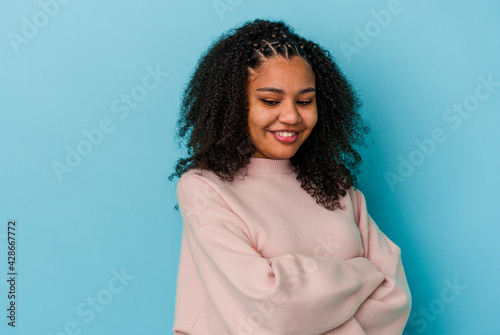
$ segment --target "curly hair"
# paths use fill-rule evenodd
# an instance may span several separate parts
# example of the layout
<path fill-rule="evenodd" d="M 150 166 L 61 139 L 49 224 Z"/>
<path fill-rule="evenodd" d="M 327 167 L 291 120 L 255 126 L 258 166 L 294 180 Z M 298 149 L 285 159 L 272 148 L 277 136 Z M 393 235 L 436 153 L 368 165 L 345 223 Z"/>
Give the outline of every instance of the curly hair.
<path fill-rule="evenodd" d="M 340 208 L 340 198 L 346 195 L 346 189 L 356 186 L 361 158 L 353 146 L 364 144 L 364 136 L 371 130 L 362 119 L 359 110 L 361 104 L 351 85 L 339 69 L 330 53 L 317 44 L 294 33 L 293 29 L 282 21 L 275 22 L 257 19 L 227 32 L 214 42 L 202 56 L 182 98 L 180 117 L 177 122 L 177 130 L 181 145 L 186 144 L 188 157 L 178 159 L 175 170 L 169 177 L 170 181 L 190 169 L 210 170 L 224 181 L 233 182 L 235 173 L 246 166 L 255 152 L 255 148 L 249 137 L 248 124 L 248 101 L 246 93 L 249 69 L 258 69 L 268 58 L 280 56 L 287 59 L 298 56 L 306 60 L 311 66 L 315 74 L 318 120 L 310 135 L 290 160 L 297 178 L 302 188 L 315 198 L 317 203 L 330 210 Z"/>

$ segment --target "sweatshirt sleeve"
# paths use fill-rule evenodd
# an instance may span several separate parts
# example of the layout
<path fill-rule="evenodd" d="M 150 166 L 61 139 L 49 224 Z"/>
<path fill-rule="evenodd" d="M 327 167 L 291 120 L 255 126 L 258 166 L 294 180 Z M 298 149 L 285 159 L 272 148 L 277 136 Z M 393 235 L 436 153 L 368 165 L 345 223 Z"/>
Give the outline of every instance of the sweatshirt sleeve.
<path fill-rule="evenodd" d="M 358 209 L 356 217 L 360 230 L 366 258 L 370 260 L 380 272 L 384 274 L 384 279 L 380 286 L 361 304 L 354 317 L 359 323 L 367 335 L 382 335 L 401 334 L 407 322 L 412 304 L 411 295 L 402 264 L 400 248 L 391 241 L 378 227 L 367 212 L 365 199 L 361 191 L 355 190 L 355 200 L 353 204 Z"/>
<path fill-rule="evenodd" d="M 177 187 L 178 202 L 183 218 L 184 228 L 192 258 L 211 303 L 230 334 L 286 334 L 317 335 L 334 328 L 351 319 L 360 306 L 384 280 L 382 273 L 365 257 L 358 257 L 346 261 L 339 258 L 323 257 L 315 257 L 303 254 L 286 254 L 270 259 L 265 258 L 252 248 L 252 238 L 246 225 L 227 205 L 217 192 L 194 173 L 182 176 Z"/>

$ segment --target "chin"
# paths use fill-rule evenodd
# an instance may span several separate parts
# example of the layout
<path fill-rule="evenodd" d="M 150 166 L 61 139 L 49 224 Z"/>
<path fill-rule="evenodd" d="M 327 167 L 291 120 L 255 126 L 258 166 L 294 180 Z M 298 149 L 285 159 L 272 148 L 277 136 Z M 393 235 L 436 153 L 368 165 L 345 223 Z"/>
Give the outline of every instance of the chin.
<path fill-rule="evenodd" d="M 269 155 L 268 157 L 272 157 L 274 159 L 289 159 L 295 155 L 296 151 L 291 152 L 289 151 L 287 152 L 283 152 L 277 153 L 273 155 Z"/>

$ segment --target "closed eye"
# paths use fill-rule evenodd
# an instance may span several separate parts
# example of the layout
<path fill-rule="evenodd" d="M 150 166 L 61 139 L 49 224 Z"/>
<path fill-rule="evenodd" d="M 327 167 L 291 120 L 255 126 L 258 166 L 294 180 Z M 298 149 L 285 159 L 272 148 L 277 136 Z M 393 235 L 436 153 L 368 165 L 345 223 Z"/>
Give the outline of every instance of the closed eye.
<path fill-rule="evenodd" d="M 275 105 L 279 104 L 279 101 L 270 100 L 264 99 L 259 99 L 267 105 L 271 106 L 275 106 Z"/>
<path fill-rule="evenodd" d="M 297 101 L 297 105 L 298 104 L 303 106 L 308 105 L 312 103 L 312 99 L 308 100 L 302 101 Z"/>
<path fill-rule="evenodd" d="M 280 103 L 279 101 L 270 100 L 264 99 L 259 99 L 262 101 L 267 105 L 272 106 L 274 106 Z M 311 104 L 313 100 L 311 99 L 309 100 L 297 101 L 297 104 L 303 106 L 305 106 Z"/>

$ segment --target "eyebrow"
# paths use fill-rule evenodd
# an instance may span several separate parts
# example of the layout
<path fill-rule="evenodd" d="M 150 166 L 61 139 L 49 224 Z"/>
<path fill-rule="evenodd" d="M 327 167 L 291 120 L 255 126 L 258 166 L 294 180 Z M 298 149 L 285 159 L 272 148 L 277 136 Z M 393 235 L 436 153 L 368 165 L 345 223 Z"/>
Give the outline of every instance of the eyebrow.
<path fill-rule="evenodd" d="M 257 89 L 257 91 L 266 92 L 271 92 L 279 94 L 283 94 L 285 93 L 284 90 L 273 87 L 265 87 Z M 315 88 L 311 87 L 309 87 L 299 91 L 299 94 L 302 94 L 316 91 Z"/>

